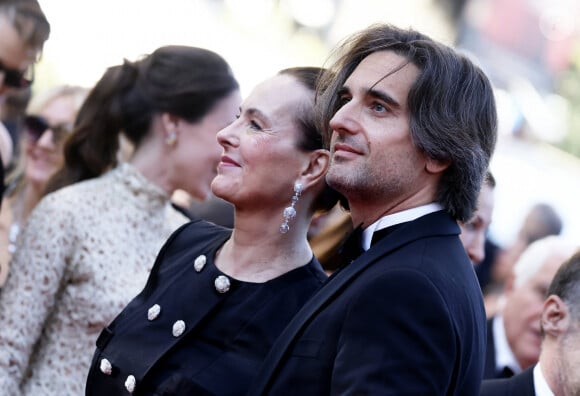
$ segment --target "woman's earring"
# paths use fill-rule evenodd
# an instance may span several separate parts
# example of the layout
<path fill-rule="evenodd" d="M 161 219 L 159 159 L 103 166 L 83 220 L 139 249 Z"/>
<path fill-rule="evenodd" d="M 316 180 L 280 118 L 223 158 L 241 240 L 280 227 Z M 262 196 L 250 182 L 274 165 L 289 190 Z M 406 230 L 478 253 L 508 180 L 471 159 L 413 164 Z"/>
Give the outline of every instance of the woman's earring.
<path fill-rule="evenodd" d="M 166 145 L 171 146 L 175 145 L 175 144 L 177 140 L 177 134 L 174 130 L 170 130 L 167 134 L 165 141 Z"/>
<path fill-rule="evenodd" d="M 290 228 L 288 222 L 296 217 L 296 212 L 295 205 L 298 201 L 301 194 L 303 190 L 303 186 L 300 182 L 295 182 L 294 187 L 294 194 L 292 197 L 290 206 L 284 209 L 283 214 L 284 220 L 279 229 L 282 234 L 284 234 L 288 232 Z"/>

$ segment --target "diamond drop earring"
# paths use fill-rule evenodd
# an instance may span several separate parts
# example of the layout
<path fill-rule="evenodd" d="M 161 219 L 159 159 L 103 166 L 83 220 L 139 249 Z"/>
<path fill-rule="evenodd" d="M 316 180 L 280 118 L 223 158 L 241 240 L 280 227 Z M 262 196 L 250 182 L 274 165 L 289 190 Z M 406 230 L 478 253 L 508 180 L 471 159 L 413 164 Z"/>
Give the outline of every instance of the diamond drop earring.
<path fill-rule="evenodd" d="M 294 194 L 292 197 L 290 206 L 286 207 L 283 212 L 284 220 L 279 229 L 282 234 L 284 234 L 288 232 L 290 228 L 288 222 L 296 217 L 296 212 L 295 205 L 298 201 L 301 194 L 303 190 L 303 186 L 300 182 L 295 182 L 293 190 L 294 190 Z"/>

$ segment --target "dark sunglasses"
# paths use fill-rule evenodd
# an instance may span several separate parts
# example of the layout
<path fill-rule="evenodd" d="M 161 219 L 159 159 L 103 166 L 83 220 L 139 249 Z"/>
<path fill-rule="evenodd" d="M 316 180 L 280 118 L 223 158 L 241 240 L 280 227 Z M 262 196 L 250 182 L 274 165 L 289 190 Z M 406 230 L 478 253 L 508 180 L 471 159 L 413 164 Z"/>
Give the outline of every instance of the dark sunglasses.
<path fill-rule="evenodd" d="M 21 71 L 13 69 L 7 68 L 0 60 L 0 72 L 3 76 L 3 84 L 15 88 L 24 88 L 28 87 L 33 83 L 34 79 L 34 69 L 33 65 L 29 66 L 25 71 Z"/>
<path fill-rule="evenodd" d="M 72 125 L 68 124 L 64 124 L 50 125 L 44 117 L 28 115 L 24 119 L 24 130 L 33 142 L 37 142 L 46 131 L 50 129 L 52 132 L 52 139 L 54 144 L 57 145 L 63 142 L 72 131 Z"/>

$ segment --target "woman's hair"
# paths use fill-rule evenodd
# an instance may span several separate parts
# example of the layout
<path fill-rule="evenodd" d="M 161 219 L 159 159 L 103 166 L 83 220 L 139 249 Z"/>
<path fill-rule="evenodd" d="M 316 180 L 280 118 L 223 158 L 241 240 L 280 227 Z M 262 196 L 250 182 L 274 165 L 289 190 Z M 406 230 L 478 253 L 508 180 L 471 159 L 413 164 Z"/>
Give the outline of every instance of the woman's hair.
<path fill-rule="evenodd" d="M 70 98 L 75 109 L 80 109 L 86 98 L 89 91 L 89 89 L 81 86 L 63 85 L 59 85 L 38 93 L 31 97 L 31 99 L 26 108 L 26 114 L 31 115 L 39 115 L 49 103 L 56 99 L 63 97 Z"/>
<path fill-rule="evenodd" d="M 298 142 L 298 148 L 305 151 L 312 151 L 324 148 L 324 143 L 323 136 L 316 122 L 314 106 L 314 100 L 317 84 L 320 78 L 326 71 L 325 69 L 316 67 L 295 67 L 281 70 L 278 74 L 291 76 L 312 92 L 312 102 L 307 103 L 305 102 L 295 111 L 295 119 L 302 133 L 300 140 Z M 344 199 L 342 195 L 330 187 L 325 183 L 325 187 L 313 203 L 313 211 L 327 211 L 334 207 L 338 201 Z"/>
<path fill-rule="evenodd" d="M 51 180 L 45 194 L 73 183 L 99 176 L 116 164 L 119 147 L 119 138 L 121 131 L 135 148 L 149 135 L 153 118 L 156 114 L 169 113 L 192 123 L 200 121 L 217 103 L 239 87 L 227 62 L 219 55 L 206 49 L 184 46 L 164 46 L 142 59 L 134 62 L 126 61 L 122 64 L 109 68 L 93 88 L 79 112 L 75 124 L 75 132 L 65 145 L 65 161 L 63 166 Z"/>
<path fill-rule="evenodd" d="M 75 113 L 79 110 L 84 101 L 87 96 L 89 89 L 79 86 L 63 85 L 59 85 L 54 87 L 33 96 L 27 107 L 26 114 L 33 115 L 39 115 L 52 101 L 62 98 L 69 98 L 72 102 Z M 13 170 L 7 175 L 6 180 L 7 189 L 5 193 L 9 196 L 14 194 L 20 190 L 25 184 L 24 174 L 26 164 L 25 145 L 20 143 L 20 150 L 16 164 Z"/>

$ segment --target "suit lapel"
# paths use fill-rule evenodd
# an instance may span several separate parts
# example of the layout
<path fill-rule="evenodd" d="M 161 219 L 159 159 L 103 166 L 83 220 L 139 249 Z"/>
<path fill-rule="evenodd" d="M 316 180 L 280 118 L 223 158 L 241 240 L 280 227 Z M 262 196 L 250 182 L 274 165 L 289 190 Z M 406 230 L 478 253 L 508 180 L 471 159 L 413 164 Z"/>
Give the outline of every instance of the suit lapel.
<path fill-rule="evenodd" d="M 331 300 L 362 272 L 371 265 L 394 250 L 404 245 L 427 236 L 444 235 L 456 235 L 460 233 L 456 222 L 443 211 L 439 211 L 421 217 L 402 226 L 387 237 L 381 240 L 346 267 L 331 276 L 327 282 L 306 304 L 296 315 L 286 328 L 272 348 L 265 360 L 249 395 L 255 395 L 262 394 L 267 388 L 270 381 L 287 352 L 290 346 L 304 327 L 321 309 L 327 302 Z"/>

